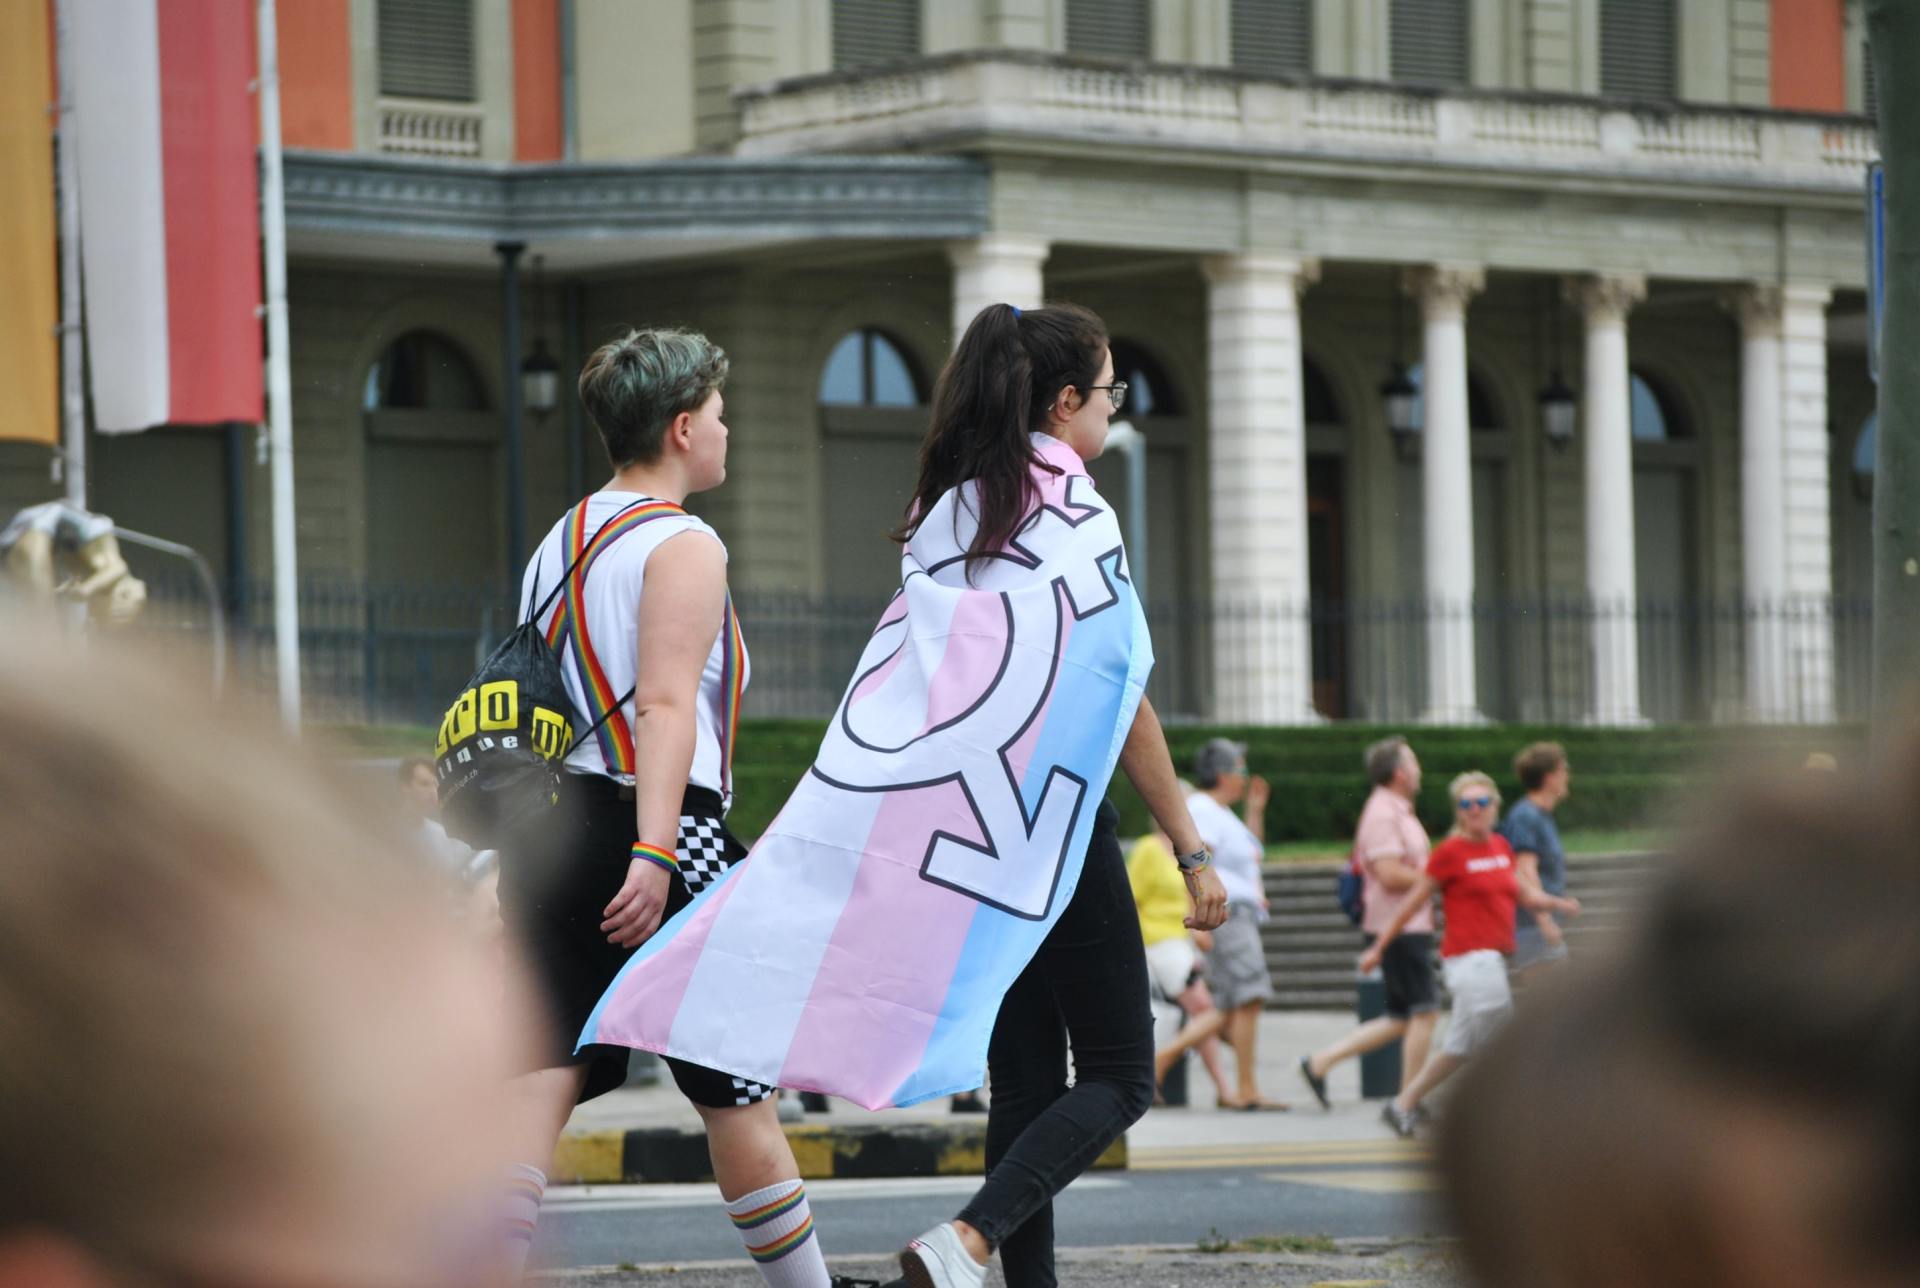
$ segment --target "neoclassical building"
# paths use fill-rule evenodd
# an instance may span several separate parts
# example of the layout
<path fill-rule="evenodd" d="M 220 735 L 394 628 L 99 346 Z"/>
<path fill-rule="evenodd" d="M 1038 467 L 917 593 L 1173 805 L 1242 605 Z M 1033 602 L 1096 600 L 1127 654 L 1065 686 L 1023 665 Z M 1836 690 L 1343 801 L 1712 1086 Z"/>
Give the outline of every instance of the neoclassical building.
<path fill-rule="evenodd" d="M 1104 315 L 1146 453 L 1143 570 L 1155 620 L 1157 701 L 1173 715 L 1275 724 L 1319 720 L 1827 720 L 1861 713 L 1873 398 L 1864 327 L 1863 177 L 1876 152 L 1857 13 L 1840 0 L 519 0 L 315 0 L 284 8 L 297 508 L 319 692 L 360 692 L 385 714 L 372 677 L 459 671 L 500 613 L 484 593 L 601 468 L 572 399 L 543 400 L 548 355 L 565 371 L 620 326 L 669 322 L 702 328 L 730 352 L 731 480 L 699 505 L 725 535 L 756 654 L 756 711 L 810 713 L 830 707 L 898 563 L 884 537 L 909 489 L 931 381 L 959 329 L 986 303 L 1076 299 Z M 265 565 L 266 489 L 248 431 L 180 430 L 96 443 L 96 509 L 209 552 L 237 585 Z M 0 506 L 46 494 L 43 457 L 0 446 Z M 425 585 L 437 595 L 403 645 L 378 588 Z M 1126 461 L 1102 459 L 1095 474 L 1132 522 Z"/>

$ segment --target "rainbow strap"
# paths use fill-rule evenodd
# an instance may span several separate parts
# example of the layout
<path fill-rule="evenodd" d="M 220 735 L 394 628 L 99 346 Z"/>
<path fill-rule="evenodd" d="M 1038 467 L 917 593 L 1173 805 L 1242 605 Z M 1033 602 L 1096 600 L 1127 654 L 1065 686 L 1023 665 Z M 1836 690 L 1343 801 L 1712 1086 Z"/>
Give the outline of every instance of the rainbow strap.
<path fill-rule="evenodd" d="M 586 534 L 587 501 L 582 501 L 566 524 L 563 563 L 574 569 L 546 632 L 548 644 L 557 650 L 569 644 L 595 720 L 601 721 L 596 733 L 604 762 L 611 772 L 632 776 L 635 767 L 631 728 L 620 706 L 625 705 L 607 678 L 589 638 L 584 601 L 584 582 L 593 562 L 621 537 L 652 520 L 686 513 L 683 508 L 668 501 L 650 501 L 636 505 L 601 526 L 589 543 Z"/>
<path fill-rule="evenodd" d="M 669 502 L 650 501 L 630 509 L 604 525 L 589 543 L 586 537 L 586 502 L 578 507 L 566 526 L 564 562 L 576 567 L 546 632 L 548 643 L 557 650 L 569 644 L 596 720 L 606 714 L 595 733 L 609 772 L 631 776 L 636 772 L 633 735 L 619 699 L 600 664 L 585 627 L 584 580 L 594 561 L 621 536 L 652 519 L 685 514 L 684 508 Z M 731 796 L 731 764 L 746 676 L 744 637 L 729 591 L 725 604 L 722 627 L 721 681 L 715 716 L 720 739 L 722 796 Z"/>
<path fill-rule="evenodd" d="M 635 860 L 646 860 L 659 866 L 671 873 L 678 870 L 677 856 L 671 851 L 640 841 L 635 841 L 631 847 L 631 858 Z"/>

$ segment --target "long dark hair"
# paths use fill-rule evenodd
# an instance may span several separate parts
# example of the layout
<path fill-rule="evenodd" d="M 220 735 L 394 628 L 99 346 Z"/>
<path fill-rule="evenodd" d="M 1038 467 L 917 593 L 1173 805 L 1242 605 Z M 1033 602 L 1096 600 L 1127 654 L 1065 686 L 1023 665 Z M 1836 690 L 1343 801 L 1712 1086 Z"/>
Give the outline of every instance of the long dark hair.
<path fill-rule="evenodd" d="M 920 451 L 918 480 L 901 525 L 891 535 L 895 541 L 907 542 L 942 495 L 964 481 L 977 479 L 980 509 L 978 529 L 967 551 L 968 568 L 1004 546 L 1036 499 L 1032 468 L 1055 469 L 1038 459 L 1029 434 L 1044 428 L 1047 411 L 1059 389 L 1071 385 L 1084 395 L 1098 379 L 1108 342 L 1108 331 L 1099 316 L 1082 306 L 1062 303 L 1021 311 L 1003 303 L 988 306 L 975 316 L 935 383 L 929 431 Z"/>

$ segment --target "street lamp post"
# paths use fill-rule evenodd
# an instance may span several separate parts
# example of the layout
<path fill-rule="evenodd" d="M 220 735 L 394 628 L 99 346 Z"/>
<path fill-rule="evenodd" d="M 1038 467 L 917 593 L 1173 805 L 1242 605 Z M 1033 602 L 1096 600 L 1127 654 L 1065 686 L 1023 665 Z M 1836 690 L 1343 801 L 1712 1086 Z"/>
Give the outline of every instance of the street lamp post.
<path fill-rule="evenodd" d="M 522 424 L 523 399 L 522 382 L 520 302 L 518 261 L 525 248 L 524 243 L 507 241 L 498 243 L 495 249 L 501 260 L 502 282 L 502 346 L 505 383 L 504 428 L 506 503 L 506 583 L 511 587 L 520 573 L 520 562 L 525 554 L 524 451 Z"/>

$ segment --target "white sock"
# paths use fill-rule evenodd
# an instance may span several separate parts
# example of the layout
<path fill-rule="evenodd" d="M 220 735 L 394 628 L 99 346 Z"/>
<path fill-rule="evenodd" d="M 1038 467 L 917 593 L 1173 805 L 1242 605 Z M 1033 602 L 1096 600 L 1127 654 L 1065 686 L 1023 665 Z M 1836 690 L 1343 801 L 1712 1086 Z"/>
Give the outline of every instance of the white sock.
<path fill-rule="evenodd" d="M 727 1203 L 727 1212 L 770 1288 L 830 1288 L 830 1278 L 816 1237 L 803 1183 L 797 1179 L 774 1184 Z"/>
<path fill-rule="evenodd" d="M 522 1164 L 512 1164 L 499 1216 L 498 1258 L 509 1282 L 517 1282 L 524 1272 L 534 1234 L 547 1181 L 545 1174 L 537 1168 Z"/>

